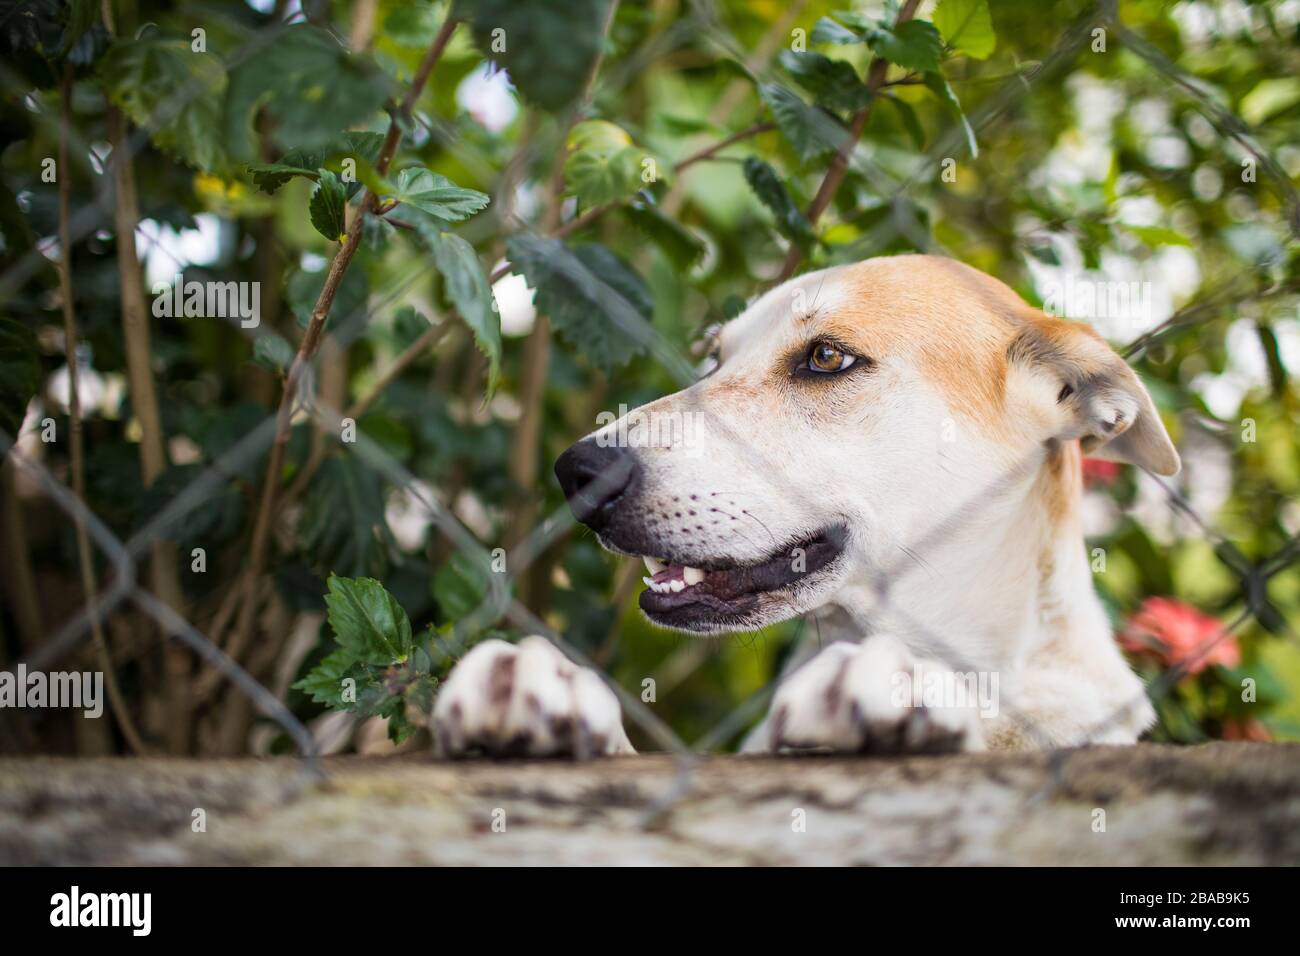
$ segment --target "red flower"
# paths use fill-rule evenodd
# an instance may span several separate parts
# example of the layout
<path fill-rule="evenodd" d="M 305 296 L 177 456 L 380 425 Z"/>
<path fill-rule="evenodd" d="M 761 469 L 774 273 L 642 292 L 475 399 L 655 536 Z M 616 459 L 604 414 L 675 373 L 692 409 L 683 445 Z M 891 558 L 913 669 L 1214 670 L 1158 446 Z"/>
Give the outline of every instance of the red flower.
<path fill-rule="evenodd" d="M 1230 718 L 1224 721 L 1222 729 L 1222 739 L 1226 740 L 1247 741 L 1268 741 L 1272 739 L 1270 732 L 1263 724 L 1256 720 L 1248 718 Z"/>
<path fill-rule="evenodd" d="M 1120 470 L 1120 463 L 1101 459 L 1085 457 L 1082 460 L 1082 471 L 1085 485 L 1089 487 L 1110 485 L 1118 477 Z"/>
<path fill-rule="evenodd" d="M 1120 644 L 1128 650 L 1153 656 L 1166 667 L 1183 666 L 1189 675 L 1198 673 L 1213 664 L 1234 668 L 1240 661 L 1240 649 L 1234 636 L 1226 633 L 1218 620 L 1181 601 L 1165 597 L 1146 598 L 1138 611 L 1131 615 L 1127 627 L 1119 635 Z"/>

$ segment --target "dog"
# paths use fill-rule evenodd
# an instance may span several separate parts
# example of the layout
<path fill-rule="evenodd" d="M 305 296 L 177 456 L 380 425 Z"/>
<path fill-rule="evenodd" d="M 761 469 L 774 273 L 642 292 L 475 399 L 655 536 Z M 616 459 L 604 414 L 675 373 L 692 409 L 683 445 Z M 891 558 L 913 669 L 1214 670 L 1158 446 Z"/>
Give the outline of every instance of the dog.
<path fill-rule="evenodd" d="M 1177 474 L 1180 459 L 1143 383 L 1091 328 L 1034 310 L 1004 283 L 956 261 L 926 254 L 875 258 L 799 276 L 769 291 L 716 333 L 702 378 L 688 388 L 643 406 L 575 443 L 554 467 L 571 509 L 609 551 L 645 561 L 649 573 L 639 606 L 656 625 L 698 635 L 750 631 L 804 614 L 816 618 L 820 642 L 796 653 L 775 691 L 769 714 L 744 743 L 743 750 L 902 753 L 1065 747 L 1089 743 L 1133 743 L 1155 718 L 1141 682 L 1121 656 L 1093 584 L 1080 518 L 1083 453 L 1131 463 L 1160 475 Z M 492 640 L 472 648 L 451 672 L 433 710 L 435 741 L 443 754 L 605 755 L 632 752 L 615 695 L 595 673 L 572 662 L 541 636 L 514 645 Z M 629 440 L 655 420 L 695 422 L 658 442 Z"/>

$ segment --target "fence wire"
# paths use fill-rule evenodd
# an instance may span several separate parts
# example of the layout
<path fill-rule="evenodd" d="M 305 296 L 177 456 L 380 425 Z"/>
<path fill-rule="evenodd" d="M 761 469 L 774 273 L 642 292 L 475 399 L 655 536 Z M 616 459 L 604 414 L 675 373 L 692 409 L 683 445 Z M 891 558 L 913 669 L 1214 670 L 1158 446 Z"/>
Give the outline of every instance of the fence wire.
<path fill-rule="evenodd" d="M 0 436 L 0 446 L 72 522 L 83 522 L 111 573 L 94 602 L 71 617 L 20 663 L 31 669 L 43 670 L 81 645 L 93 628 L 129 603 L 171 639 L 181 641 L 291 738 L 312 773 L 320 773 L 319 747 L 312 734 L 238 659 L 245 648 L 224 647 L 155 595 L 138 577 L 137 560 L 204 502 L 230 475 L 256 463 L 277 437 L 274 411 L 199 473 L 189 485 L 124 542 L 43 464 L 11 448 L 12 436 Z M 403 464 L 360 431 L 351 449 L 356 459 L 411 496 L 426 520 L 489 584 L 481 604 L 456 622 L 450 636 L 437 638 L 447 654 L 456 659 L 476 633 L 500 623 L 544 637 L 569 658 L 598 672 L 621 701 L 625 716 L 677 761 L 678 777 L 645 810 L 643 821 L 649 826 L 690 789 L 694 755 L 724 747 L 763 714 L 782 676 L 778 676 L 689 745 L 635 695 L 629 692 L 514 595 L 514 584 L 538 559 L 573 530 L 576 523 L 567 507 L 560 507 L 530 529 L 508 555 L 505 575 L 491 571 L 493 542 L 482 541 Z M 1042 78 L 1070 65 L 1097 26 L 1107 30 L 1202 112 L 1223 137 L 1232 139 L 1256 158 L 1286 210 L 1290 233 L 1300 237 L 1300 199 L 1286 174 L 1255 139 L 1250 128 L 1148 42 L 1121 23 L 1113 3 L 1104 1 L 1069 27 L 1032 75 L 1012 76 L 969 117 L 979 133 L 1006 119 Z M 1300 639 L 1268 600 L 1268 581 L 1300 559 L 1300 536 L 1293 537 L 1269 557 L 1251 561 L 1172 484 L 1153 476 L 1173 510 L 1190 518 L 1215 547 L 1216 557 L 1238 580 L 1245 607 L 1233 621 L 1146 687 L 1144 697 L 1156 703 L 1236 629 L 1264 616 L 1291 641 Z M 941 157 L 953 155 L 965 137 L 955 125 L 918 159 L 909 178 L 898 179 L 873 162 L 869 143 L 856 144 L 848 158 L 852 168 L 893 189 L 888 201 L 896 210 L 842 255 L 863 259 L 901 236 L 921 250 L 942 250 L 911 216 L 903 201 L 933 188 L 935 177 L 922 178 Z M 550 267 L 593 293 L 609 321 L 647 350 L 682 389 L 694 381 L 692 359 L 648 323 L 620 293 L 559 245 Z M 1235 280 L 1207 293 L 1119 350 L 1133 361 L 1164 339 L 1214 319 L 1225 306 L 1300 291 L 1291 283 L 1262 289 L 1257 282 Z M 633 80 L 645 64 L 703 36 L 727 54 L 744 50 L 705 3 L 694 3 L 683 21 L 654 39 L 600 86 L 595 94 L 614 93 Z M 941 635 L 931 634 L 891 597 L 899 582 L 917 568 L 904 557 L 897 565 L 880 569 L 874 582 L 881 610 L 909 622 L 911 631 L 956 672 L 977 669 Z M 978 489 L 935 523 L 933 532 L 903 549 L 905 555 L 920 552 L 937 537 L 949 535 L 1042 463 L 1034 456 L 989 487 Z M 296 409 L 327 440 L 339 437 L 346 412 L 327 406 L 315 392 L 314 376 L 307 376 Z M 361 322 L 400 298 L 432 268 L 431 264 L 408 271 L 332 327 L 338 329 Z M 703 405 L 695 407 L 713 432 L 725 435 L 747 456 L 747 466 L 780 482 L 785 471 Z M 111 208 L 111 177 L 105 175 L 97 200 L 72 222 L 74 242 L 105 224 L 103 209 Z M 450 134 L 442 123 L 421 120 L 446 148 L 458 152 L 467 165 L 491 169 L 488 159 Z M 12 292 L 44 264 L 37 249 L 0 276 L 0 290 Z M 1004 704 L 1026 735 L 1045 747 L 1053 743 L 1013 701 Z M 286 25 L 278 24 L 254 35 L 235 57 L 251 57 Z M 1088 740 L 1101 739 L 1140 699 L 1124 704 L 1088 734 Z M 783 481 L 781 491 L 793 501 L 808 501 L 811 493 L 793 481 Z M 200 91 L 181 89 L 161 109 L 174 112 Z M 131 154 L 143 147 L 148 131 L 141 127 L 127 141 Z M 1057 751 L 1051 761 L 1057 781 L 1071 751 Z M 808 614 L 796 628 L 795 641 L 805 641 L 808 622 L 817 618 Z M 243 329 L 235 319 L 233 326 L 253 339 L 267 331 Z M 758 80 L 770 79 L 771 66 L 757 68 Z M 824 130 L 826 137 L 843 137 L 842 128 Z M 228 586 L 239 590 L 238 576 Z"/>

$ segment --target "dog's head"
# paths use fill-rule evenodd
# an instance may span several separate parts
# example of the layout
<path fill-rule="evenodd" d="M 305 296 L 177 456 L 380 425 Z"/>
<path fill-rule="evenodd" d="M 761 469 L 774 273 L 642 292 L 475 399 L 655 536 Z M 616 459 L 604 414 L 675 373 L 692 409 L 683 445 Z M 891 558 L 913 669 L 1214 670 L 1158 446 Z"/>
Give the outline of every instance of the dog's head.
<path fill-rule="evenodd" d="M 764 295 L 716 335 L 706 374 L 695 385 L 630 412 L 569 448 L 556 463 L 556 473 L 576 516 L 595 531 L 608 550 L 645 557 L 651 576 L 640 605 L 653 622 L 702 633 L 752 629 L 806 612 L 829 601 L 847 582 L 881 572 L 955 510 L 1012 483 L 1033 477 L 1059 443 L 1081 439 L 1085 449 L 1171 475 L 1179 468 L 1177 455 L 1142 383 L 1091 329 L 1034 311 L 1003 283 L 950 259 L 914 255 L 869 260 L 796 278 Z"/>

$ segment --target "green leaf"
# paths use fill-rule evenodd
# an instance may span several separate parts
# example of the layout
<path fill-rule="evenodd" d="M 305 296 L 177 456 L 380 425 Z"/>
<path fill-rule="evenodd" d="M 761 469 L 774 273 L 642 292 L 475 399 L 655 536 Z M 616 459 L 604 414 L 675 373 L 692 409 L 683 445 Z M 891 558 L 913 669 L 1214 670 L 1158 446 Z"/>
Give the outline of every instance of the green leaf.
<path fill-rule="evenodd" d="M 337 139 L 340 129 L 367 124 L 395 91 L 394 84 L 370 57 L 352 54 L 329 32 L 306 24 L 285 28 L 274 40 L 231 70 L 223 108 L 223 125 L 227 150 L 240 161 L 251 162 L 256 158 L 253 118 L 262 106 L 272 119 L 275 140 L 301 148 L 319 148 Z"/>
<path fill-rule="evenodd" d="M 35 242 L 31 226 L 27 217 L 18 203 L 17 197 L 8 184 L 0 182 L 0 261 L 8 261 L 14 259 L 30 250 Z"/>
<path fill-rule="evenodd" d="M 434 577 L 433 591 L 439 607 L 442 619 L 445 623 L 455 623 L 469 615 L 482 604 L 488 592 L 488 582 L 485 576 L 488 572 L 462 554 L 456 553 L 447 564 L 439 568 Z"/>
<path fill-rule="evenodd" d="M 357 702 L 343 700 L 344 680 L 351 678 L 357 688 L 363 687 L 369 678 L 366 669 L 355 657 L 350 649 L 338 648 L 327 656 L 301 680 L 295 682 L 292 686 L 309 694 L 314 702 L 324 704 L 336 710 L 355 710 Z"/>
<path fill-rule="evenodd" d="M 652 333 L 649 324 L 654 302 L 640 277 L 616 255 L 600 244 L 579 245 L 570 250 L 558 239 L 516 235 L 507 239 L 507 255 L 515 271 L 524 274 L 529 286 L 535 289 L 535 306 L 540 313 L 548 315 L 561 337 L 573 348 L 586 356 L 597 366 L 607 371 L 625 365 L 632 357 L 643 352 Z"/>
<path fill-rule="evenodd" d="M 438 236 L 433 248 L 435 263 L 444 280 L 447 293 L 461 317 L 472 332 L 477 346 L 489 361 L 487 393 L 491 395 L 495 391 L 499 374 L 502 347 L 499 316 L 495 308 L 491 289 L 479 258 L 469 242 L 448 231 Z"/>
<path fill-rule="evenodd" d="M 300 553 L 319 573 L 344 572 L 354 575 L 384 573 L 388 566 L 388 555 L 395 547 L 385 519 L 383 488 L 377 470 L 358 463 L 352 456 L 332 457 L 322 464 L 311 482 L 299 528 Z"/>
<path fill-rule="evenodd" d="M 816 43 L 829 43 L 839 45 L 851 45 L 865 42 L 865 37 L 854 31 L 827 17 L 821 17 L 814 27 L 810 39 Z"/>
<path fill-rule="evenodd" d="M 923 150 L 925 145 L 925 134 L 914 109 L 908 102 L 892 96 L 885 96 L 885 100 L 893 105 L 900 117 L 900 121 L 907 132 L 917 150 Z"/>
<path fill-rule="evenodd" d="M 583 206 L 598 206 L 635 194 L 641 187 L 640 164 L 647 151 L 637 147 L 630 136 L 619 126 L 602 120 L 589 120 L 575 125 L 566 142 L 565 180 L 567 188 L 576 195 Z"/>
<path fill-rule="evenodd" d="M 978 60 L 986 59 L 995 50 L 996 38 L 986 0 L 941 0 L 933 14 L 933 22 L 950 48 Z"/>
<path fill-rule="evenodd" d="M 242 528 L 246 509 L 244 496 L 233 482 L 227 481 L 207 492 L 200 503 L 157 530 L 166 539 L 186 546 L 201 545 L 209 549 L 235 537 Z M 136 508 L 136 526 L 138 530 L 160 515 L 169 504 L 208 471 L 208 465 L 195 463 L 168 466 L 143 493 Z"/>
<path fill-rule="evenodd" d="M 346 224 L 345 213 L 347 199 L 345 187 L 337 175 L 328 170 L 320 169 L 318 173 L 318 185 L 311 198 L 309 206 L 311 223 L 320 234 L 330 241 L 341 241 L 345 239 Z"/>
<path fill-rule="evenodd" d="M 806 248 L 813 239 L 813 226 L 796 204 L 776 171 L 770 165 L 751 155 L 744 161 L 744 177 L 757 197 L 774 215 L 778 233 Z"/>
<path fill-rule="evenodd" d="M 11 442 L 16 438 L 26 413 L 26 408 L 39 386 L 41 374 L 38 345 L 35 335 L 24 325 L 12 319 L 0 318 L 0 433 Z"/>
<path fill-rule="evenodd" d="M 1121 224 L 1122 228 L 1132 233 L 1150 247 L 1169 245 L 1174 245 L 1190 247 L 1191 243 L 1187 237 L 1172 229 L 1164 227 Z"/>
<path fill-rule="evenodd" d="M 273 332 L 267 332 L 257 337 L 253 346 L 253 361 L 260 366 L 274 371 L 288 369 L 294 358 L 296 350 L 288 341 L 278 334 Z"/>
<path fill-rule="evenodd" d="M 303 177 L 316 180 L 320 168 L 342 171 L 344 159 L 356 160 L 359 175 L 365 167 L 376 162 L 384 138 L 383 134 L 368 132 L 348 132 L 323 148 L 313 149 L 296 148 L 286 152 L 277 162 L 266 164 L 246 164 L 253 177 L 255 186 L 268 194 L 273 194 L 293 177 Z M 356 185 L 349 184 L 349 197 Z"/>
<path fill-rule="evenodd" d="M 759 95 L 771 110 L 778 128 L 797 153 L 801 161 L 805 162 L 833 151 L 840 145 L 846 134 L 841 124 L 830 114 L 806 103 L 794 92 L 778 84 L 763 84 L 758 87 Z"/>
<path fill-rule="evenodd" d="M 384 197 L 395 200 L 446 223 L 462 221 L 485 208 L 490 201 L 490 197 L 478 191 L 460 187 L 446 178 L 423 167 L 412 167 L 401 171 L 397 178 L 393 193 Z"/>
<path fill-rule="evenodd" d="M 938 69 L 944 42 L 933 23 L 922 20 L 910 20 L 891 28 L 882 25 L 866 33 L 866 40 L 874 52 L 900 67 L 918 72 L 930 72 Z"/>
<path fill-rule="evenodd" d="M 788 49 L 782 51 L 778 58 L 782 66 L 807 90 L 812 93 L 818 105 L 828 110 L 848 112 L 856 112 L 872 99 L 870 93 L 851 64 L 841 60 L 834 60 L 816 53 L 808 52 L 796 52 Z"/>
<path fill-rule="evenodd" d="M 164 38 L 152 33 L 141 39 L 117 40 L 100 62 L 99 72 L 110 101 L 122 109 L 135 124 L 148 131 L 153 142 L 197 169 L 221 171 L 227 163 L 221 130 L 222 99 L 227 89 L 227 74 L 219 59 L 214 54 L 193 52 L 188 41 Z"/>
<path fill-rule="evenodd" d="M 483 54 L 508 71 L 512 81 L 526 99 L 550 112 L 558 112 L 576 100 L 585 87 L 603 44 L 605 23 L 612 0 L 567 0 L 563 3 L 525 2 L 518 0 L 457 0 L 456 14 L 472 19 L 473 38 Z"/>
<path fill-rule="evenodd" d="M 978 156 L 978 147 L 974 132 L 955 94 L 947 80 L 940 73 L 930 72 L 925 75 L 925 85 L 937 96 L 948 111 L 952 115 L 961 123 L 970 153 L 973 158 Z"/>
<path fill-rule="evenodd" d="M 705 253 L 705 244 L 683 226 L 651 206 L 635 203 L 627 207 L 625 212 L 632 224 L 660 248 L 677 269 L 686 270 L 695 265 Z"/>
<path fill-rule="evenodd" d="M 1243 97 L 1240 103 L 1240 113 L 1245 120 L 1252 125 L 1257 125 L 1275 115 L 1285 111 L 1300 102 L 1300 78 L 1294 76 L 1263 79 Z"/>
<path fill-rule="evenodd" d="M 334 631 L 340 648 L 348 652 L 354 661 L 377 666 L 385 666 L 404 661 L 410 656 L 414 646 L 411 624 L 403 608 L 378 580 L 366 577 L 350 578 L 330 575 L 327 582 L 328 591 L 326 602 L 329 623 Z"/>

